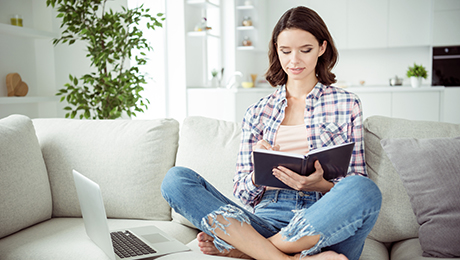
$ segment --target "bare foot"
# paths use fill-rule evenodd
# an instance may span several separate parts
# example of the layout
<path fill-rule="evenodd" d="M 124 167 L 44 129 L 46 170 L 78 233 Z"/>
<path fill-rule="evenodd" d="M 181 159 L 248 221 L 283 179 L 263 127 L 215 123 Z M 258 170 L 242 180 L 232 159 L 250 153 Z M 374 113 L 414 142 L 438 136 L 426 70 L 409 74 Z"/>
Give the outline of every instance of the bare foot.
<path fill-rule="evenodd" d="M 245 259 L 252 259 L 251 257 L 247 255 L 236 249 L 229 250 L 225 250 L 221 252 L 216 248 L 213 242 L 214 238 L 210 236 L 204 232 L 201 232 L 197 235 L 198 245 L 200 249 L 204 254 L 222 256 L 238 258 Z"/>
<path fill-rule="evenodd" d="M 335 252 L 331 251 L 327 251 L 316 255 L 310 256 L 308 256 L 302 259 L 315 260 L 348 260 L 348 258 L 342 254 L 339 254 Z M 291 259 L 300 259 L 300 255 L 302 254 L 297 254 Z"/>

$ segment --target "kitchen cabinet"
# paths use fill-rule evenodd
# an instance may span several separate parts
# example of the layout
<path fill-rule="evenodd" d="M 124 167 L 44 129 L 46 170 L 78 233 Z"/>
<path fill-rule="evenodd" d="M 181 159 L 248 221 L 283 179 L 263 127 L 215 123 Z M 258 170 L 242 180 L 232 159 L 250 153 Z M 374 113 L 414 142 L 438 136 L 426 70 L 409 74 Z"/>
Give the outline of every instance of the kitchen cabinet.
<path fill-rule="evenodd" d="M 440 104 L 440 100 L 441 92 L 433 90 L 435 91 L 397 92 L 392 94 L 392 116 L 398 118 L 402 118 L 414 120 L 436 121 L 440 121 L 440 111 L 441 109 Z"/>
<path fill-rule="evenodd" d="M 5 17 L 0 22 L 0 56 L 3 60 L 0 64 L 0 118 L 13 114 L 23 114 L 32 118 L 43 117 L 57 117 L 57 102 L 60 100 L 54 96 L 56 92 L 56 77 L 54 53 L 54 47 L 52 43 L 52 39 L 59 36 L 56 32 L 53 32 L 53 24 L 52 20 L 54 16 L 52 9 L 46 7 L 45 1 L 35 0 L 0 0 L 0 17 Z M 29 90 L 26 97 L 7 97 L 6 82 L 6 76 L 10 73 L 19 73 L 23 81 L 27 83 Z M 13 14 L 21 14 L 23 19 L 23 27 L 13 26 L 9 24 L 9 18 Z"/>
<path fill-rule="evenodd" d="M 348 46 L 348 33 L 349 29 L 347 25 L 347 1 L 339 0 L 310 0 L 308 6 L 317 12 L 321 17 L 326 24 L 333 38 L 337 48 L 342 49 L 346 49 Z"/>
<path fill-rule="evenodd" d="M 431 42 L 430 34 L 432 10 L 432 0 L 389 0 L 389 16 L 388 21 L 389 25 L 388 36 L 388 45 L 391 47 L 418 46 L 428 46 Z"/>
<path fill-rule="evenodd" d="M 376 0 L 348 0 L 348 48 L 384 48 L 388 46 L 388 5 L 388 1 Z"/>
<path fill-rule="evenodd" d="M 460 86 L 458 87 L 446 87 L 444 91 L 443 99 L 442 111 L 443 109 L 443 121 L 449 123 L 460 124 Z"/>
<path fill-rule="evenodd" d="M 460 117 L 458 111 L 460 111 L 460 88 L 428 87 L 423 87 L 415 89 L 409 86 L 397 87 L 373 87 L 368 86 L 364 87 L 350 87 L 345 89 L 356 94 L 361 99 L 364 120 L 365 118 L 376 115 L 416 120 L 455 122 L 460 121 Z M 241 122 L 247 108 L 261 98 L 272 93 L 276 89 L 269 87 L 262 87 L 258 88 L 247 89 L 239 88 L 234 89 L 216 88 L 187 88 L 187 116 L 202 116 L 237 122 Z"/>
<path fill-rule="evenodd" d="M 434 46 L 439 46 L 460 45 L 460 35 L 458 27 L 460 24 L 460 1 L 456 0 L 435 0 L 433 4 L 434 13 L 433 14 L 432 42 Z"/>
<path fill-rule="evenodd" d="M 431 44 L 431 32 L 432 0 L 407 0 L 403 1 L 397 0 L 350 0 L 346 1 L 334 0 L 310 0 L 307 5 L 319 13 L 327 25 L 339 49 L 383 48 L 392 47 L 419 46 L 427 46 Z"/>
<path fill-rule="evenodd" d="M 412 120 L 439 121 L 443 121 L 443 102 L 444 92 L 446 88 L 442 87 L 429 87 L 425 86 L 420 88 L 413 88 L 405 85 L 401 87 L 351 87 L 346 89 L 358 95 L 362 103 L 363 115 L 364 119 L 374 115 L 380 115 L 390 117 L 402 118 Z"/>
<path fill-rule="evenodd" d="M 392 92 L 382 92 L 377 94 L 375 93 L 359 93 L 358 95 L 361 101 L 363 114 L 363 119 L 374 115 L 380 115 L 390 117 L 392 116 Z"/>

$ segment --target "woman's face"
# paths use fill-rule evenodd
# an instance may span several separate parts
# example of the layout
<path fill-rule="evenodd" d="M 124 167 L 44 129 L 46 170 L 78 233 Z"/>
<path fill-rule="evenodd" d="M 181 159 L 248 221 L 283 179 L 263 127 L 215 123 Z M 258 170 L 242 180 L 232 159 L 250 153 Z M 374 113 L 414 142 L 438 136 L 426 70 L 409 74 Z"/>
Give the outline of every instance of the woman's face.
<path fill-rule="evenodd" d="M 320 46 L 317 39 L 309 32 L 299 29 L 285 29 L 278 35 L 277 42 L 277 51 L 280 62 L 283 69 L 288 76 L 288 81 L 293 80 L 316 80 L 315 68 L 317 63 L 318 57 L 322 55 L 325 52 L 327 43 L 325 40 L 321 46 Z"/>

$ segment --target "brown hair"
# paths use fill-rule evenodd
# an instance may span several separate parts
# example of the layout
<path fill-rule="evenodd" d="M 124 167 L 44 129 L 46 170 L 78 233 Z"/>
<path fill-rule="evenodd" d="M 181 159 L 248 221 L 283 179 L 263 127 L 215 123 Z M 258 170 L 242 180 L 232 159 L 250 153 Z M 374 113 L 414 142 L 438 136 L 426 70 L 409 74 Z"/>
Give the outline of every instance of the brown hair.
<path fill-rule="evenodd" d="M 294 28 L 303 30 L 311 33 L 317 39 L 320 46 L 326 41 L 327 45 L 325 53 L 319 57 L 315 71 L 320 82 L 325 85 L 330 85 L 336 82 L 335 75 L 331 71 L 337 62 L 338 53 L 333 41 L 332 37 L 329 32 L 325 23 L 317 13 L 311 9 L 303 6 L 298 6 L 285 12 L 273 29 L 272 37 L 269 46 L 269 68 L 265 75 L 268 82 L 273 86 L 284 85 L 287 81 L 287 75 L 282 68 L 279 59 L 276 46 L 278 35 L 284 30 Z"/>

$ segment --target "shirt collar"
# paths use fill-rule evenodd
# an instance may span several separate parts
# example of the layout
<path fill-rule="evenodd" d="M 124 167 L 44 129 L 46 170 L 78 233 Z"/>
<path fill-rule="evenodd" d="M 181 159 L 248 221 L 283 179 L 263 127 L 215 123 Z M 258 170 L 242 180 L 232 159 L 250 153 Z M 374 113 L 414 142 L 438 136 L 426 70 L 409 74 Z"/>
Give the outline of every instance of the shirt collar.
<path fill-rule="evenodd" d="M 310 93 L 307 97 L 312 96 L 312 98 L 317 99 L 319 99 L 322 95 L 326 87 L 326 86 L 319 82 L 317 82 L 317 83 Z M 276 100 L 280 103 L 283 102 L 287 102 L 286 95 L 286 88 L 285 84 L 280 86 L 279 87 L 279 91 L 278 100 Z"/>
<path fill-rule="evenodd" d="M 310 95 L 315 99 L 319 99 L 322 95 L 326 87 L 326 86 L 319 82 L 318 82 L 312 90 L 309 95 L 310 97 Z"/>

